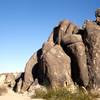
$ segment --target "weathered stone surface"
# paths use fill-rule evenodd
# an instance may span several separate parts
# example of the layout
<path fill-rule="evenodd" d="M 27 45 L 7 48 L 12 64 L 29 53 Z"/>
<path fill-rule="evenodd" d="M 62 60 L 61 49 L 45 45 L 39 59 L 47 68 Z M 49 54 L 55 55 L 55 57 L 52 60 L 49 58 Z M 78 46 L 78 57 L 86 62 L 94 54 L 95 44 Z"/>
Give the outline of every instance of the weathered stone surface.
<path fill-rule="evenodd" d="M 8 86 L 13 88 L 15 84 L 15 77 L 13 73 L 8 73 L 6 76 L 5 83 L 9 85 Z"/>
<path fill-rule="evenodd" d="M 40 74 L 42 74 L 38 72 L 40 71 L 39 68 L 39 64 L 41 57 L 41 55 L 42 53 L 40 48 L 36 53 L 34 53 L 26 64 L 25 69 L 25 73 L 23 83 L 22 90 L 25 91 L 29 88 L 32 83 L 34 82 L 35 78 L 38 78 L 36 79 L 40 78 Z"/>
<path fill-rule="evenodd" d="M 88 84 L 89 80 L 88 71 L 87 64 L 87 60 L 85 52 L 85 46 L 84 46 L 82 38 L 79 32 L 80 32 L 77 27 L 78 26 L 76 26 L 73 24 L 71 22 L 69 27 L 67 27 L 65 34 L 62 38 L 62 43 L 65 51 L 71 58 L 72 75 L 73 80 L 79 84 L 84 85 L 86 87 Z"/>
<path fill-rule="evenodd" d="M 50 81 L 52 87 L 55 88 L 59 87 L 63 87 L 67 85 L 73 85 L 73 83 L 71 77 L 71 73 L 70 58 L 64 53 L 63 49 L 58 45 L 53 46 L 55 47 L 49 48 L 49 52 L 48 50 L 47 52 L 43 54 L 43 63 L 46 68 L 45 68 L 47 71 L 47 75 Z M 44 51 L 46 49 L 43 49 L 43 53 Z M 46 44 L 44 47 L 46 48 Z"/>
<path fill-rule="evenodd" d="M 71 44 L 79 42 L 82 42 L 82 38 L 81 35 L 77 34 L 70 35 L 69 33 L 69 35 L 65 35 L 62 39 L 62 43 L 65 45 Z"/>
<path fill-rule="evenodd" d="M 37 52 L 38 54 L 39 50 L 35 53 L 34 53 L 26 64 L 25 68 L 25 72 L 23 84 L 22 90 L 25 91 L 27 90 L 32 83 L 33 82 L 34 82 L 33 72 L 33 68 L 37 65 L 38 61 L 38 57 Z"/>
<path fill-rule="evenodd" d="M 33 67 L 38 63 L 37 58 L 37 53 L 34 53 L 26 64 L 25 69 L 24 81 L 26 82 L 30 82 L 30 83 L 34 81 L 33 77 L 32 72 Z"/>
<path fill-rule="evenodd" d="M 72 75 L 74 82 L 78 82 L 77 83 L 86 87 L 88 85 L 89 81 L 88 70 L 87 65 L 87 61 L 85 51 L 85 47 L 83 43 L 84 42 L 77 42 L 66 46 L 66 48 L 68 52 L 66 52 L 70 55 L 72 62 L 71 61 L 72 65 Z"/>
<path fill-rule="evenodd" d="M 88 63 L 90 78 L 90 82 L 92 86 L 93 88 L 93 86 L 100 87 L 100 58 L 99 60 L 100 54 L 100 26 L 93 22 L 89 21 L 87 21 L 86 24 L 86 28 L 85 39 L 84 37 L 86 44 L 86 48 L 88 59 Z"/>
<path fill-rule="evenodd" d="M 71 39 L 70 34 L 76 33 L 78 32 L 78 27 L 69 21 L 68 20 L 64 20 L 62 21 L 57 25 L 59 26 L 56 26 L 53 30 L 53 31 L 50 36 L 48 40 L 48 42 L 56 44 L 59 44 L 60 45 L 65 35 L 66 36 L 66 34 L 69 34 L 69 35 L 68 39 L 71 40 L 70 37 Z M 66 41 L 66 37 L 65 37 L 64 41 Z M 74 40 L 75 42 L 75 39 Z"/>

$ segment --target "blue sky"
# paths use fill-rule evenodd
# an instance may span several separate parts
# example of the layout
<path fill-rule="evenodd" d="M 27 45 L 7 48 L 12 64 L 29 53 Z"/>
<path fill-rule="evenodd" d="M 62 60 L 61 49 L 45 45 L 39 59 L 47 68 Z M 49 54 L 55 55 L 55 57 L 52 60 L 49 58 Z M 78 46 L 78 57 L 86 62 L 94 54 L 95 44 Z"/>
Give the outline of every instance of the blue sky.
<path fill-rule="evenodd" d="M 98 0 L 0 0 L 0 72 L 9 72 L 24 71 L 24 68 L 26 63 L 32 54 L 42 46 L 43 42 L 45 42 L 52 31 L 54 26 L 58 24 L 60 20 L 66 19 L 70 20 L 80 26 L 83 24 L 84 20 L 88 19 L 93 20 L 95 19 L 94 13 L 95 13 L 96 8 L 100 8 L 100 1 Z"/>

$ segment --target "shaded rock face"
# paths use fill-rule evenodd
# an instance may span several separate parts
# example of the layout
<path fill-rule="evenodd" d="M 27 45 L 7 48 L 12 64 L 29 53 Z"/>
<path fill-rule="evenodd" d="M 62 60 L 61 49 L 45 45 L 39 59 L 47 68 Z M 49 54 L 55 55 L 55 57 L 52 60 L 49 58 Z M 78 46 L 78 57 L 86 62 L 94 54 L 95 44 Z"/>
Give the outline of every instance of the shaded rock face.
<path fill-rule="evenodd" d="M 66 49 L 67 47 L 67 52 L 71 58 L 72 62 L 71 64 L 72 70 L 72 77 L 73 81 L 80 85 L 87 86 L 89 81 L 88 71 L 87 64 L 86 56 L 85 51 L 85 47 L 83 43 L 82 42 L 78 42 L 70 45 L 67 45 Z"/>
<path fill-rule="evenodd" d="M 31 56 L 31 57 L 27 63 L 25 67 L 25 72 L 24 79 L 23 83 L 22 90 L 25 91 L 29 88 L 34 81 L 36 79 L 40 80 L 39 81 L 40 84 L 41 82 L 42 81 L 40 75 L 41 77 L 41 72 L 39 66 L 39 64 L 41 56 L 41 49 L 39 50 Z"/>
<path fill-rule="evenodd" d="M 24 72 L 20 73 L 19 74 L 15 79 L 15 84 L 13 88 L 13 90 L 17 92 L 21 92 L 22 87 L 23 83 L 24 76 Z"/>

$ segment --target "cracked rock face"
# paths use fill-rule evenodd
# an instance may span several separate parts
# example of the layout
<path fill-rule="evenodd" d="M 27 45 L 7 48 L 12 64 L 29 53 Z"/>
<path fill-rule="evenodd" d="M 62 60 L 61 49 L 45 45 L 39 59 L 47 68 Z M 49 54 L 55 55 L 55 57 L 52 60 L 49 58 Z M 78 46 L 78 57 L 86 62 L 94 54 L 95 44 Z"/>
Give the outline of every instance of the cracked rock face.
<path fill-rule="evenodd" d="M 53 88 L 60 87 L 62 86 L 63 87 L 67 85 L 74 85 L 72 80 L 71 77 L 71 70 L 70 63 L 70 59 L 65 53 L 62 48 L 58 45 L 56 45 L 43 55 L 43 63 L 45 68 L 46 66 L 47 71 L 47 75 L 49 78 L 51 85 Z M 46 43 L 45 47 L 47 45 Z"/>

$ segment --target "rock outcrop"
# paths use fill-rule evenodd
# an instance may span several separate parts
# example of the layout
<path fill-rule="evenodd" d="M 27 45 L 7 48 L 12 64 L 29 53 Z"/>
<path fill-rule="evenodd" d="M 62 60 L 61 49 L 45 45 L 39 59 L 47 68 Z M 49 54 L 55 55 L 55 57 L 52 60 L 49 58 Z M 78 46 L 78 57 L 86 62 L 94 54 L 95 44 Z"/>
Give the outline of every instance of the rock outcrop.
<path fill-rule="evenodd" d="M 100 90 L 100 58 L 99 60 L 100 54 L 100 9 L 97 9 L 95 14 L 96 18 L 96 20 L 94 21 L 86 21 L 83 28 L 80 28 L 71 22 L 67 20 L 64 20 L 59 23 L 56 27 L 54 27 L 53 31 L 48 39 L 46 43 L 44 43 L 41 49 L 40 49 L 35 53 L 34 53 L 26 64 L 25 68 L 25 72 L 20 74 L 19 77 L 16 78 L 15 83 L 14 90 L 18 92 L 31 91 L 35 86 L 34 84 L 36 83 L 37 87 L 40 83 L 40 86 L 47 86 L 53 88 L 53 89 L 58 88 L 70 86 L 68 87 L 71 88 L 75 87 L 75 84 L 86 88 L 87 89 L 91 89 Z M 10 77 L 14 80 L 13 76 L 11 76 L 7 77 L 3 76 L 0 78 L 0 82 L 4 83 L 4 80 L 7 80 L 8 84 L 10 82 L 14 82 L 9 78 Z"/>
<path fill-rule="evenodd" d="M 99 27 L 100 19 L 100 9 L 97 9 L 96 14 L 96 21 L 86 21 L 84 28 L 81 29 L 71 22 L 67 20 L 64 20 L 59 23 L 56 27 L 54 27 L 53 31 L 48 39 L 46 43 L 43 44 L 42 48 L 35 53 L 29 60 L 26 65 L 25 69 L 24 80 L 23 78 L 22 88 L 20 88 L 24 91 L 28 90 L 35 81 L 35 79 L 38 80 L 39 84 L 44 85 L 50 86 L 53 88 L 64 87 L 69 86 L 73 86 L 77 83 L 79 86 L 83 86 L 86 88 L 95 88 L 95 89 L 100 87 L 100 79 L 99 75 L 100 71 L 100 66 L 99 68 L 100 62 L 99 58 L 100 56 L 100 45 L 99 47 L 100 41 L 100 25 Z"/>
<path fill-rule="evenodd" d="M 15 86 L 16 82 L 15 81 L 17 77 L 19 74 L 20 73 L 3 73 L 1 74 L 0 75 L 0 86 L 4 85 L 12 88 Z"/>
<path fill-rule="evenodd" d="M 90 81 L 91 85 L 94 85 L 92 87 L 96 88 L 100 88 L 100 58 L 99 60 L 100 54 L 100 26 L 93 22 L 89 21 L 87 21 L 86 24 L 85 40 L 84 40 L 86 44 L 87 59 L 88 63 L 89 73 L 90 77 Z"/>

